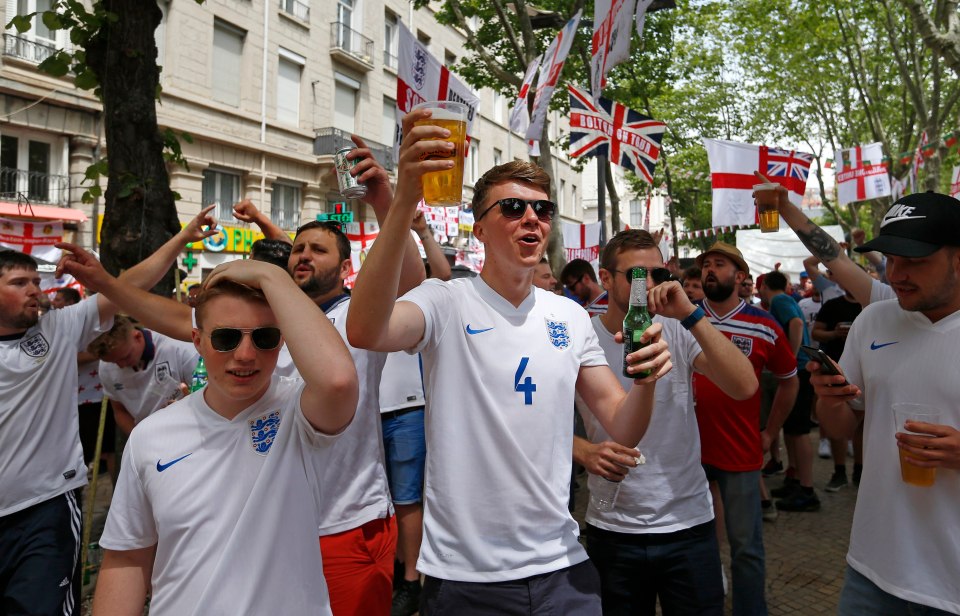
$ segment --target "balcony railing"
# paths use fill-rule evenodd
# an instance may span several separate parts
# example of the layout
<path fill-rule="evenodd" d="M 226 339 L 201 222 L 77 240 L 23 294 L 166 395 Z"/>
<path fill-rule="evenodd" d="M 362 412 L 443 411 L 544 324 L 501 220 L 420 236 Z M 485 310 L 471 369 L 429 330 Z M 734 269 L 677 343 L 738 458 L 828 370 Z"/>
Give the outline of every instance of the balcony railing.
<path fill-rule="evenodd" d="M 285 12 L 303 21 L 309 22 L 309 15 L 310 9 L 309 5 L 298 0 L 280 0 L 280 8 Z"/>
<path fill-rule="evenodd" d="M 0 199 L 7 200 L 16 200 L 20 194 L 34 203 L 43 204 L 50 204 L 65 207 L 69 204 L 69 177 L 2 167 L 0 171 Z"/>
<path fill-rule="evenodd" d="M 18 58 L 38 64 L 54 54 L 57 50 L 56 46 L 46 43 L 40 42 L 12 34 L 4 33 L 4 55 Z"/>
<path fill-rule="evenodd" d="M 373 56 L 373 40 L 352 29 L 344 23 L 338 22 L 331 22 L 331 54 L 337 53 L 346 54 L 349 58 L 353 58 L 372 68 Z"/>
<path fill-rule="evenodd" d="M 349 133 L 333 127 L 323 127 L 315 130 L 314 155 L 333 155 L 342 147 L 354 147 Z M 395 171 L 396 163 L 393 156 L 393 147 L 385 145 L 365 139 L 376 160 L 388 171 Z"/>

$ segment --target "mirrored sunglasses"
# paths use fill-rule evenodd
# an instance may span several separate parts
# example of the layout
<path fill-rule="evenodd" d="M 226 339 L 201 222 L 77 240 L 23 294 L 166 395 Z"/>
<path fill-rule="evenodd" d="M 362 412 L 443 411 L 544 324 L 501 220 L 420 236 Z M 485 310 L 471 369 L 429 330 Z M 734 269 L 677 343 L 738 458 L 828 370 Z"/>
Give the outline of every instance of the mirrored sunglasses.
<path fill-rule="evenodd" d="M 234 328 L 223 327 L 214 329 L 210 333 L 211 345 L 216 352 L 229 352 L 235 350 L 240 344 L 244 335 L 249 334 L 255 347 L 260 350 L 267 351 L 276 349 L 281 343 L 281 332 L 279 328 L 275 327 L 247 328 Z"/>
<path fill-rule="evenodd" d="M 481 214 L 474 222 L 479 222 L 489 212 L 496 206 L 499 206 L 502 217 L 509 219 L 521 219 L 525 213 L 528 206 L 532 207 L 534 212 L 539 220 L 546 222 L 552 221 L 556 213 L 556 205 L 552 202 L 548 200 L 536 200 L 528 201 L 518 198 L 510 198 L 502 199 L 497 201 Z"/>

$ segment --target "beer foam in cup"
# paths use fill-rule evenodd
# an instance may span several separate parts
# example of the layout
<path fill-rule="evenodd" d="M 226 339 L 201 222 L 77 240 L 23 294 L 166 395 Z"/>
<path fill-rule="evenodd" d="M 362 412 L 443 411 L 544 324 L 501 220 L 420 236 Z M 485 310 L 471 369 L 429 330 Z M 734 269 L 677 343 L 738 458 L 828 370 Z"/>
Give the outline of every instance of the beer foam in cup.
<path fill-rule="evenodd" d="M 776 190 L 779 186 L 779 184 L 773 183 L 762 183 L 753 186 L 753 192 L 764 191 Z"/>

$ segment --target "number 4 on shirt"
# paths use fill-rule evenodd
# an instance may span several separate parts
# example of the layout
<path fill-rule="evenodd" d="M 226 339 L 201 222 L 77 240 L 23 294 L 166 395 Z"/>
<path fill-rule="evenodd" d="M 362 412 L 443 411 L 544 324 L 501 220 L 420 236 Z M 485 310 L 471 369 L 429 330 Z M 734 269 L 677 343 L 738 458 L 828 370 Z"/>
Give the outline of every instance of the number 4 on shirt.
<path fill-rule="evenodd" d="M 529 361 L 529 357 L 522 357 L 515 375 L 515 391 L 520 392 L 524 394 L 524 405 L 533 405 L 533 394 L 537 389 L 530 376 L 522 377 L 525 371 Z"/>

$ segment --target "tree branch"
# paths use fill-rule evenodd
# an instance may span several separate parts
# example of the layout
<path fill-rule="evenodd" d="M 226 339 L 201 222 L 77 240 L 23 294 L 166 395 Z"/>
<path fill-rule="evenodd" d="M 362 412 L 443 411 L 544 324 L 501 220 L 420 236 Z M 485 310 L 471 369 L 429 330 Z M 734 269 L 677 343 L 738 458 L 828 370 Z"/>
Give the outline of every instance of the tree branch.
<path fill-rule="evenodd" d="M 459 27 L 465 32 L 470 45 L 484 62 L 490 72 L 500 80 L 519 89 L 522 83 L 522 78 L 504 69 L 501 63 L 491 56 L 487 51 L 479 42 L 474 32 L 468 27 L 460 5 L 459 0 L 449 0 L 449 5 Z"/>

